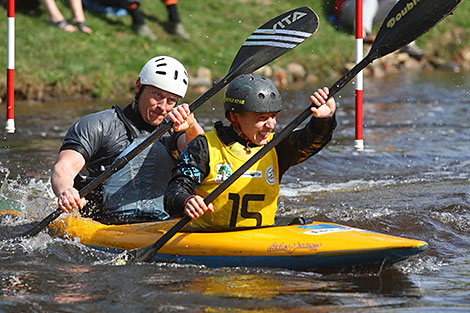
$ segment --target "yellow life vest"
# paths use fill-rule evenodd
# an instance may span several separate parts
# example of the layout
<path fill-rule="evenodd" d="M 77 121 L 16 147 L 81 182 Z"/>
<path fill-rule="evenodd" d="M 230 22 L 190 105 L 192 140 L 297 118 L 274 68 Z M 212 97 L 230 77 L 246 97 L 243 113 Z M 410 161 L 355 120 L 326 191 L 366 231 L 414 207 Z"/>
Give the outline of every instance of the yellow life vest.
<path fill-rule="evenodd" d="M 207 212 L 201 217 L 191 222 L 191 227 L 239 227 L 272 225 L 277 211 L 277 202 L 279 191 L 279 173 L 277 153 L 273 148 L 232 184 L 212 202 L 214 206 L 214 213 Z M 263 147 L 257 147 L 248 149 L 239 143 L 235 143 L 227 146 L 219 139 L 215 129 L 204 134 L 208 141 L 210 173 L 198 187 L 196 193 L 204 198 L 240 167 L 258 151 Z M 269 140 L 273 137 L 271 133 Z"/>

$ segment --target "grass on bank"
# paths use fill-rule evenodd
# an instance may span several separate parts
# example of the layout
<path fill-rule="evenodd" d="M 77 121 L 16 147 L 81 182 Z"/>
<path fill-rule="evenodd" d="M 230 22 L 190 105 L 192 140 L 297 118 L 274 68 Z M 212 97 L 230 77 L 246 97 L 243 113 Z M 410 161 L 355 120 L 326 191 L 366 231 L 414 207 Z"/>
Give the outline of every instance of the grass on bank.
<path fill-rule="evenodd" d="M 85 10 L 87 21 L 94 32 L 91 36 L 79 32 L 70 34 L 45 23 L 48 18 L 42 4 L 34 5 L 34 0 L 17 0 L 15 18 L 16 37 L 15 42 L 15 89 L 19 97 L 34 99 L 70 99 L 89 95 L 102 99 L 109 99 L 127 97 L 132 93 L 132 86 L 143 64 L 152 57 L 158 55 L 168 55 L 179 59 L 194 77 L 199 66 L 209 67 L 213 74 L 213 79 L 217 80 L 225 75 L 240 46 L 254 30 L 272 18 L 286 11 L 305 5 L 309 6 L 319 15 L 320 25 L 317 33 L 301 45 L 274 62 L 284 68 L 289 62 L 299 62 L 310 72 L 319 77 L 343 70 L 345 63 L 354 61 L 354 36 L 342 30 L 338 30 L 328 23 L 324 9 L 328 4 L 321 0 L 210 0 L 181 0 L 178 4 L 179 14 L 192 40 L 187 41 L 168 34 L 164 31 L 164 25 L 167 20 L 167 12 L 160 0 L 141 0 L 141 8 L 151 29 L 156 33 L 158 40 L 152 41 L 139 37 L 132 32 L 130 16 L 110 19 Z M 429 52 L 449 59 L 463 46 L 470 46 L 468 31 L 470 24 L 470 3 L 464 1 L 457 9 L 455 13 L 418 40 L 418 44 L 426 48 Z M 0 37 L 4 38 L 0 51 L 0 69 L 6 74 L 6 8 L 1 6 L 0 16 L 4 16 L 4 22 L 0 22 Z M 443 46 L 441 42 L 442 37 L 458 31 L 460 40 Z M 66 19 L 71 16 L 67 0 L 55 0 Z M 6 75 L 0 75 L 0 96 L 5 99 Z"/>

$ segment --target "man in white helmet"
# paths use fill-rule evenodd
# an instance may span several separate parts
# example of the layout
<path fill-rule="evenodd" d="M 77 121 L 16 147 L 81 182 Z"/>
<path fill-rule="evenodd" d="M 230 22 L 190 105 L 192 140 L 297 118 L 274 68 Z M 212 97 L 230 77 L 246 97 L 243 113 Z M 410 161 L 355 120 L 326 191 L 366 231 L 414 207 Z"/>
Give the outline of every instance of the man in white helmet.
<path fill-rule="evenodd" d="M 136 95 L 132 103 L 123 109 L 113 105 L 113 108 L 84 116 L 69 129 L 62 144 L 51 178 L 52 188 L 58 199 L 58 205 L 66 213 L 78 207 L 82 215 L 87 216 L 104 223 L 115 224 L 162 220 L 169 218 L 168 214 L 163 210 L 163 194 L 170 176 L 170 170 L 175 164 L 176 158 L 188 142 L 203 132 L 186 103 L 176 107 L 179 100 L 185 96 L 188 85 L 188 75 L 183 65 L 175 59 L 167 56 L 159 56 L 151 59 L 144 65 L 135 84 Z M 84 198 L 80 199 L 79 190 L 111 166 L 114 160 L 125 155 L 146 138 L 167 116 L 174 124 L 173 128 L 135 157 L 125 166 Z"/>

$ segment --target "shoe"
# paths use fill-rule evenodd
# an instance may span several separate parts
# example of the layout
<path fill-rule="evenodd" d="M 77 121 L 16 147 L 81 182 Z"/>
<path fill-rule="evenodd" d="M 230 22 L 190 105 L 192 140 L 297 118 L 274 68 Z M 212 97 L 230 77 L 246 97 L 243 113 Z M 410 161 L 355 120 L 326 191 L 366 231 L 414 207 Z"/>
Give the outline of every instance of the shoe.
<path fill-rule="evenodd" d="M 106 7 L 104 11 L 105 15 L 108 17 L 112 17 L 119 18 L 123 17 L 127 15 L 127 10 L 123 9 L 125 8 Z"/>
<path fill-rule="evenodd" d="M 400 52 L 403 52 L 408 54 L 409 56 L 418 60 L 421 60 L 426 54 L 426 52 L 418 47 L 417 48 L 416 44 L 413 42 L 400 49 Z"/>
<path fill-rule="evenodd" d="M 173 34 L 178 36 L 186 40 L 189 40 L 190 38 L 189 32 L 188 34 L 186 31 L 182 23 L 179 23 L 169 22 L 167 27 L 167 31 L 171 34 Z"/>
<path fill-rule="evenodd" d="M 127 11 L 123 8 L 109 6 L 103 5 L 96 1 L 90 0 L 82 0 L 82 5 L 86 8 L 93 12 L 101 14 L 103 14 L 108 18 L 119 18 L 124 16 L 127 15 Z"/>
<path fill-rule="evenodd" d="M 151 40 L 155 40 L 157 39 L 156 36 L 151 30 L 147 24 L 138 24 L 136 25 L 132 25 L 132 30 L 133 28 L 134 32 L 140 36 L 147 38 Z"/>
<path fill-rule="evenodd" d="M 374 40 L 375 42 L 375 37 L 372 33 L 364 31 L 363 34 L 363 43 L 368 44 L 373 44 Z"/>
<path fill-rule="evenodd" d="M 375 36 L 371 35 L 366 35 L 363 39 L 363 43 L 368 44 L 373 44 L 375 40 Z"/>
<path fill-rule="evenodd" d="M 76 25 L 80 31 L 86 34 L 91 34 L 93 32 L 91 28 L 89 27 L 85 21 L 77 22 L 79 21 L 72 21 L 72 23 Z"/>
<path fill-rule="evenodd" d="M 47 23 L 60 29 L 70 33 L 78 31 L 77 30 L 77 28 L 69 23 L 66 19 L 59 21 L 55 22 L 49 21 Z"/>

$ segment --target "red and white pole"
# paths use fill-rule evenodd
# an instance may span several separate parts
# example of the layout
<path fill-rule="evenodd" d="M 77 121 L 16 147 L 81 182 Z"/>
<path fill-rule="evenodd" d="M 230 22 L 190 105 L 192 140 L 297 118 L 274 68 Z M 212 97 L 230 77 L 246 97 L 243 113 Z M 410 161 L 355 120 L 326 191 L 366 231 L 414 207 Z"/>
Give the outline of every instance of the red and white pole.
<path fill-rule="evenodd" d="M 14 15 L 15 11 L 15 0 L 8 0 L 7 11 L 7 104 L 6 123 L 5 130 L 9 133 L 15 133 L 14 110 L 14 71 L 15 31 L 15 19 Z"/>
<path fill-rule="evenodd" d="M 357 74 L 356 78 L 355 103 L 355 141 L 354 145 L 357 150 L 364 150 L 363 131 L 363 73 L 362 71 Z M 363 58 L 363 0 L 356 0 L 356 50 L 355 61 L 357 65 Z"/>

